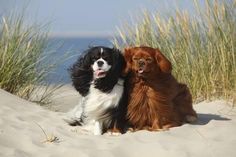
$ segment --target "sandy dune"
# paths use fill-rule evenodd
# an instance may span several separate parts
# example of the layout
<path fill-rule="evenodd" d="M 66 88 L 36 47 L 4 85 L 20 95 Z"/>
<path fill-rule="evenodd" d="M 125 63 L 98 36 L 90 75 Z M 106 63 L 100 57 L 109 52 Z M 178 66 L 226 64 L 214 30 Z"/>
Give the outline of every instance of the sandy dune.
<path fill-rule="evenodd" d="M 115 156 L 120 157 L 156 157 L 193 157 L 197 156 L 202 157 L 236 157 L 236 109 L 229 104 L 223 101 L 206 102 L 198 104 L 194 106 L 199 116 L 199 121 L 195 125 L 186 124 L 180 127 L 170 129 L 169 131 L 159 132 L 140 131 L 133 133 L 128 133 L 118 136 L 101 135 L 103 136 L 86 135 L 76 132 L 75 128 L 69 126 L 62 120 L 64 113 L 60 112 L 53 112 L 34 104 L 21 99 L 0 89 L 0 157 L 7 157 L 11 156 L 20 157 L 90 157 L 111 157 Z M 70 105 L 62 106 L 73 102 L 77 99 L 74 93 L 68 94 L 66 89 L 64 94 L 56 96 L 53 102 L 58 104 L 60 111 L 65 110 L 71 107 Z M 42 130 L 42 128 L 49 137 L 52 134 L 51 138 L 52 142 L 43 142 L 46 138 Z"/>

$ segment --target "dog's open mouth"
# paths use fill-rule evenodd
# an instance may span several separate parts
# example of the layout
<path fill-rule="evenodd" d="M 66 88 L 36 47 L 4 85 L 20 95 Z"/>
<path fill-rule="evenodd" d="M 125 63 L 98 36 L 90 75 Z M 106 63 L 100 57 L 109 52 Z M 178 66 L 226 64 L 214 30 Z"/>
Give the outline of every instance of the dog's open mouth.
<path fill-rule="evenodd" d="M 94 70 L 94 74 L 96 78 L 102 78 L 106 76 L 107 73 L 108 72 L 103 70 L 99 69 L 95 71 Z"/>
<path fill-rule="evenodd" d="M 138 72 L 139 74 L 143 74 L 144 73 L 144 69 L 140 68 L 139 68 Z"/>
<path fill-rule="evenodd" d="M 141 75 L 145 73 L 145 68 L 141 67 L 139 67 L 137 71 L 138 74 Z"/>
<path fill-rule="evenodd" d="M 146 77 L 146 75 L 150 72 L 148 71 L 144 68 L 138 68 L 136 72 L 138 76 L 142 77 Z"/>

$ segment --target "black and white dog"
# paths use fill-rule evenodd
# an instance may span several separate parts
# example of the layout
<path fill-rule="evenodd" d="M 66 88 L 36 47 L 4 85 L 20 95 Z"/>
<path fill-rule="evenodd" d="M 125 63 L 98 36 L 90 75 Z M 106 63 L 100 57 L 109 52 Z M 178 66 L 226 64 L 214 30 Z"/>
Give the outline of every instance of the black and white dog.
<path fill-rule="evenodd" d="M 121 73 L 125 65 L 125 62 L 122 54 L 118 49 L 99 46 L 100 47 L 93 47 L 89 49 L 85 52 L 84 56 L 80 57 L 76 63 L 70 68 L 73 85 L 78 92 L 82 95 L 82 99 L 80 100 L 78 105 L 68 113 L 67 121 L 71 126 L 77 125 L 81 125 L 85 130 L 92 131 L 94 135 L 100 135 L 115 125 L 116 121 L 122 114 L 123 110 L 121 105 L 122 101 L 124 86 L 124 81 L 121 77 Z"/>

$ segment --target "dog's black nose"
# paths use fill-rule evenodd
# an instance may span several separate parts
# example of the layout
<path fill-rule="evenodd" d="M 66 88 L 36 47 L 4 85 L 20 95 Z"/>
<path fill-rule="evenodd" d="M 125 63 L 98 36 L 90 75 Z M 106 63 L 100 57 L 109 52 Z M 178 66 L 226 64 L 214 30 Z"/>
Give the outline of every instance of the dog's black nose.
<path fill-rule="evenodd" d="M 103 67 L 101 66 L 105 63 L 102 61 L 97 61 L 98 68 L 99 67 Z"/>
<path fill-rule="evenodd" d="M 143 67 L 145 64 L 146 63 L 142 60 L 139 60 L 138 63 L 140 67 Z"/>

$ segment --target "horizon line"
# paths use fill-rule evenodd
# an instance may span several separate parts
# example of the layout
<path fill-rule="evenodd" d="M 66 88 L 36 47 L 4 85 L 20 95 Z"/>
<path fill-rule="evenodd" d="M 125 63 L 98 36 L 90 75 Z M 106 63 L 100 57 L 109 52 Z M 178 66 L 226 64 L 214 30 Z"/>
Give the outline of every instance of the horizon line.
<path fill-rule="evenodd" d="M 56 37 L 69 38 L 82 37 L 86 38 L 87 36 L 87 38 L 92 37 L 109 38 L 111 38 L 118 37 L 119 35 L 118 33 L 108 32 L 62 32 L 64 33 L 58 32 L 52 32 L 50 33 L 49 31 L 49 37 Z"/>

